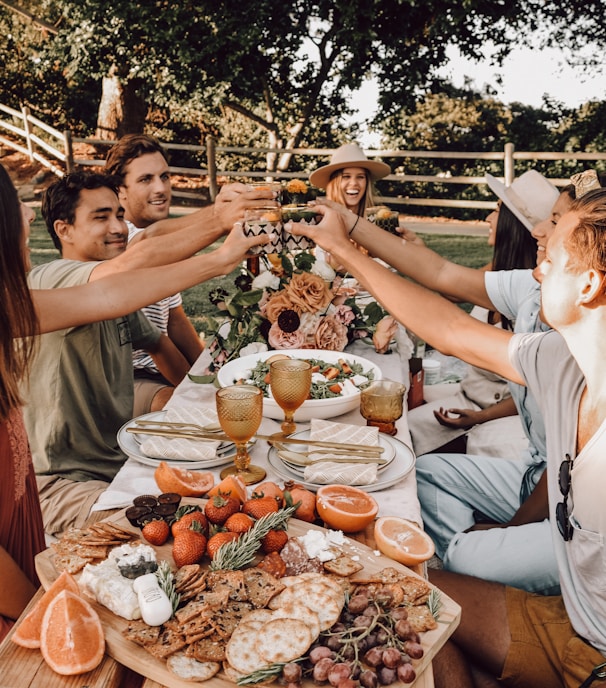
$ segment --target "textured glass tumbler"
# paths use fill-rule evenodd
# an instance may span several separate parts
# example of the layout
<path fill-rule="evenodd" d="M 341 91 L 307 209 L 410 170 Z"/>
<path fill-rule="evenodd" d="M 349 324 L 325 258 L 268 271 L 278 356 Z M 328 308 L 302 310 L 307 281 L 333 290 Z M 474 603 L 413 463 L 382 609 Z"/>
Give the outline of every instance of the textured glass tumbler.
<path fill-rule="evenodd" d="M 366 419 L 368 426 L 377 426 L 380 432 L 394 436 L 397 432 L 395 421 L 403 415 L 403 397 L 406 389 L 404 385 L 398 382 L 387 380 L 379 380 L 372 383 L 361 391 L 360 404 L 361 415 Z"/>

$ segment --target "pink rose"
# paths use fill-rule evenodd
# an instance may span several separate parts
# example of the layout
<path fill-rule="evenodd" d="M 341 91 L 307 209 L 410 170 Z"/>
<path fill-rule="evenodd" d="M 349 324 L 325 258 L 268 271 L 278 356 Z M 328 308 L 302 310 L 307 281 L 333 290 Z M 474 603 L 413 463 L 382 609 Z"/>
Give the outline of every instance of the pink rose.
<path fill-rule="evenodd" d="M 271 327 L 268 334 L 268 342 L 273 349 L 296 349 L 301 348 L 305 340 L 305 336 L 299 329 L 291 333 L 286 333 L 278 326 L 277 322 L 274 322 Z"/>
<path fill-rule="evenodd" d="M 348 332 L 347 327 L 332 316 L 325 316 L 321 321 L 316 331 L 315 337 L 316 347 L 320 349 L 336 351 L 343 351 L 348 342 Z"/>
<path fill-rule="evenodd" d="M 376 352 L 383 354 L 388 350 L 390 342 L 394 337 L 398 327 L 398 322 L 393 317 L 388 315 L 383 318 L 377 325 L 372 338 Z"/>
<path fill-rule="evenodd" d="M 355 318 L 355 315 L 351 307 L 344 305 L 339 305 L 332 314 L 335 319 L 340 322 L 346 326 L 352 323 Z"/>

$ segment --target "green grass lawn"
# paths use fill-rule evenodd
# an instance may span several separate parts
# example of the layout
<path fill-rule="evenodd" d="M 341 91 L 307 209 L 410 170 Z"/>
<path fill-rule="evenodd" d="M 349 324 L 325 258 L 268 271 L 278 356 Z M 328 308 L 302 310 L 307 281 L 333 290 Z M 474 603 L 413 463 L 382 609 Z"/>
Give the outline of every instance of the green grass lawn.
<path fill-rule="evenodd" d="M 471 267 L 478 268 L 489 262 L 492 252 L 484 237 L 448 235 L 423 235 L 423 239 L 428 246 L 451 261 Z M 190 289 L 183 293 L 184 309 L 198 331 L 204 331 L 205 315 L 210 314 L 211 305 L 208 298 L 209 292 L 220 285 L 232 292 L 233 281 L 239 273 L 239 269 L 228 276 L 210 280 Z M 59 253 L 54 247 L 43 221 L 38 218 L 32 225 L 30 238 L 31 260 L 34 266 L 59 258 Z M 468 305 L 462 304 L 468 311 Z M 209 247 L 206 251 L 213 250 Z"/>

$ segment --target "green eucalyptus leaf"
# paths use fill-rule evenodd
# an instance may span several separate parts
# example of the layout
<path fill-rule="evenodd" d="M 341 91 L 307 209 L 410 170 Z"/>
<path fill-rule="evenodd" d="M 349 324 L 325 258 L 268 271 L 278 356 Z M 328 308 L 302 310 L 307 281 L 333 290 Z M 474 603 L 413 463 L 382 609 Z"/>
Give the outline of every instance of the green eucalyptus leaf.
<path fill-rule="evenodd" d="M 215 382 L 216 375 L 212 374 L 206 375 L 193 375 L 188 372 L 188 378 L 193 382 L 197 384 L 210 384 Z"/>

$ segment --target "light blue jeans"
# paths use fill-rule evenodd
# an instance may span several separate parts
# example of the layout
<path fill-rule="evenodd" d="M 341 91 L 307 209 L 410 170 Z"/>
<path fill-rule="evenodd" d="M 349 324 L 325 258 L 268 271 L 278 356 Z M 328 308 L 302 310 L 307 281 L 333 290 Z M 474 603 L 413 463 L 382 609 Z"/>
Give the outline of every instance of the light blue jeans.
<path fill-rule="evenodd" d="M 445 569 L 505 584 L 532 592 L 547 594 L 559 594 L 559 581 L 549 521 L 465 533 L 476 521 L 476 511 L 499 523 L 507 523 L 521 506 L 520 492 L 527 472 L 532 463 L 530 459 L 514 461 L 508 459 L 460 454 L 427 454 L 418 457 L 416 464 L 417 487 L 425 529 L 435 542 L 437 555 L 442 559 Z M 538 480 L 541 472 L 537 472 L 534 479 Z"/>

